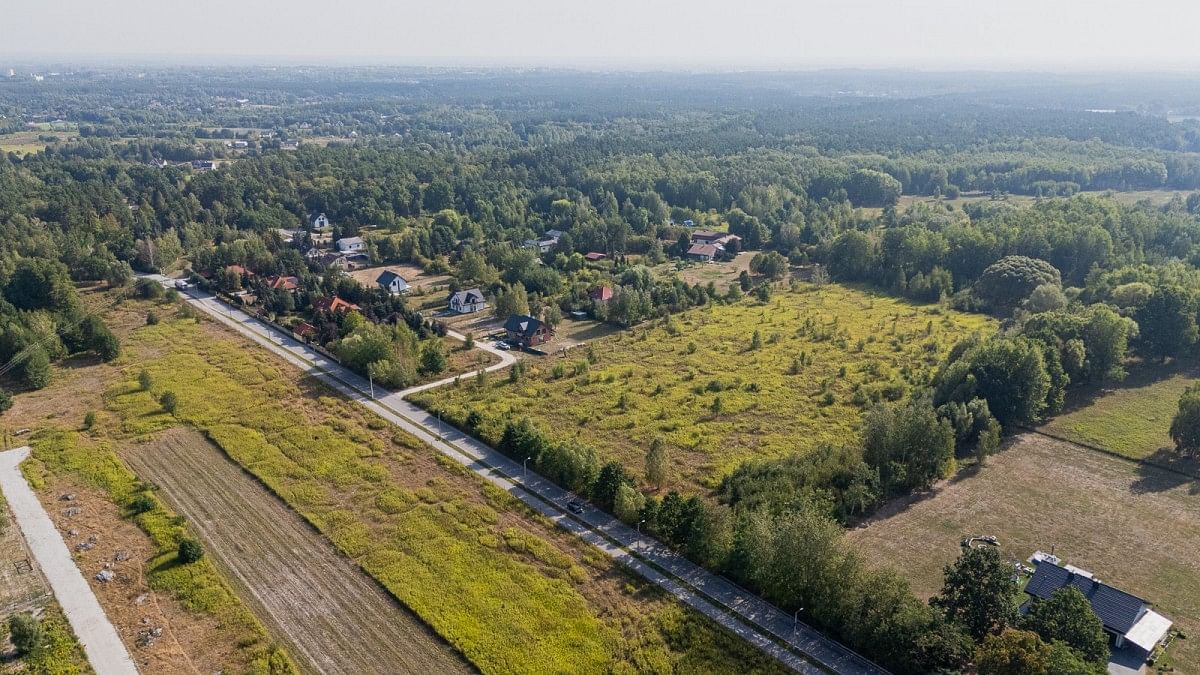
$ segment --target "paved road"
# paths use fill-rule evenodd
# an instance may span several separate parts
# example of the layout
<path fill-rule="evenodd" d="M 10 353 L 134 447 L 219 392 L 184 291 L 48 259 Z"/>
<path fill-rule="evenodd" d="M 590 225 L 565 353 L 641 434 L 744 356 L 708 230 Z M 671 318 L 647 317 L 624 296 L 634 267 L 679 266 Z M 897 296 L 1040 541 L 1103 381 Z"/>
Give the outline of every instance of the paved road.
<path fill-rule="evenodd" d="M 23 447 L 0 453 L 0 486 L 33 555 L 49 582 L 54 594 L 97 675 L 136 675 L 138 671 L 117 632 L 109 621 L 92 590 L 76 565 L 64 541 L 20 471 L 19 465 L 29 454 L 29 447 Z"/>
<path fill-rule="evenodd" d="M 194 289 L 187 292 L 189 302 L 353 400 L 405 430 L 510 494 L 681 600 L 799 673 L 881 674 L 886 671 L 729 580 L 707 571 L 670 550 L 651 537 L 642 535 L 601 510 L 586 506 L 582 515 L 571 514 L 565 507 L 570 500 L 583 500 L 481 442 L 444 423 L 403 398 L 406 394 L 428 386 L 384 394 L 372 400 L 368 381 L 289 336 L 206 293 Z M 510 364 L 512 355 L 496 352 L 509 359 L 488 368 L 492 371 Z"/>

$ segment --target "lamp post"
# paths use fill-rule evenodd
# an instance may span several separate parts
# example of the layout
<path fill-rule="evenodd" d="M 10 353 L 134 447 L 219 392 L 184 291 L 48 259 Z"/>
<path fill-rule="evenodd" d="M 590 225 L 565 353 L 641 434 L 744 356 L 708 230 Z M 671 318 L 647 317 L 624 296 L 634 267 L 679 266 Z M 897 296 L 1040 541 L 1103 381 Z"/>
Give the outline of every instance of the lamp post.
<path fill-rule="evenodd" d="M 522 463 L 523 475 L 523 479 L 527 478 L 527 463 L 530 457 L 524 458 Z"/>
<path fill-rule="evenodd" d="M 373 375 L 368 367 L 368 374 L 370 389 L 370 393 L 372 400 L 375 400 L 375 395 L 373 385 Z"/>

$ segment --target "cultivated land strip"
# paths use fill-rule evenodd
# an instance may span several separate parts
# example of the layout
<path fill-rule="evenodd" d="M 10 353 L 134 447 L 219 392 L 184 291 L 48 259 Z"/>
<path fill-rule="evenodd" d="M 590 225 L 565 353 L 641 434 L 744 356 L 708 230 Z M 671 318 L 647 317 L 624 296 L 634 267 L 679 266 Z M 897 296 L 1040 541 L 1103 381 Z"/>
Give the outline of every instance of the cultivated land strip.
<path fill-rule="evenodd" d="M 198 433 L 187 429 L 167 431 L 158 442 L 137 447 L 123 456 L 138 475 L 159 485 L 168 502 L 188 518 L 218 562 L 264 611 L 310 671 L 332 675 L 407 672 L 465 673 L 471 670 L 462 659 L 349 560 L 339 555 L 329 542 Z"/>
<path fill-rule="evenodd" d="M 569 514 L 565 505 L 578 497 L 510 459 L 480 441 L 443 424 L 423 410 L 403 399 L 407 392 L 395 392 L 372 400 L 368 381 L 289 336 L 201 291 L 185 292 L 188 302 L 387 420 L 461 464 L 624 565 L 792 669 L 804 673 L 831 672 L 853 674 L 874 674 L 886 671 L 752 593 L 700 567 L 599 510 L 586 508 L 581 515 Z M 507 360 L 486 369 L 495 370 L 507 366 Z M 162 283 L 170 283 L 165 277 L 153 276 Z"/>
<path fill-rule="evenodd" d="M 93 592 L 77 566 L 61 536 L 22 474 L 18 465 L 29 456 L 29 447 L 23 447 L 0 453 L 0 487 L 35 559 L 48 580 L 52 590 L 97 675 L 136 675 L 138 671 L 116 630 L 109 621 Z"/>

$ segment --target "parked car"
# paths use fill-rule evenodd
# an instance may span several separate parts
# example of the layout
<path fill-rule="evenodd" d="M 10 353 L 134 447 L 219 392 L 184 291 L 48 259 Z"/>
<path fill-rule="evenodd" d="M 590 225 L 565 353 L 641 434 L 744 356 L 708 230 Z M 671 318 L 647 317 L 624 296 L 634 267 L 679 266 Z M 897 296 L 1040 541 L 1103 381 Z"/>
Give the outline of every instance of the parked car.
<path fill-rule="evenodd" d="M 577 501 L 573 500 L 567 503 L 568 510 L 578 515 L 583 513 L 584 509 L 583 505 Z"/>
<path fill-rule="evenodd" d="M 512 349 L 508 342 L 502 341 L 497 341 L 495 345 L 496 349 L 503 351 L 506 351 Z"/>
<path fill-rule="evenodd" d="M 174 282 L 174 287 L 179 290 L 187 290 L 190 286 L 187 280 L 179 279 Z"/>

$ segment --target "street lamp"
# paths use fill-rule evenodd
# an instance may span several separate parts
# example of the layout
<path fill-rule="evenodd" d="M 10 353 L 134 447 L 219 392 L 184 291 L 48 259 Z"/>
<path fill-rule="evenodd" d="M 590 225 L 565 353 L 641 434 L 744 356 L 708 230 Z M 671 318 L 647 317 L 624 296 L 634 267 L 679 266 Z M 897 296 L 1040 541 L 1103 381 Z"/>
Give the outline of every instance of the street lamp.
<path fill-rule="evenodd" d="M 523 473 L 523 479 L 527 477 L 527 463 L 530 458 L 531 457 L 527 457 L 525 458 L 524 458 L 522 463 Z"/>

